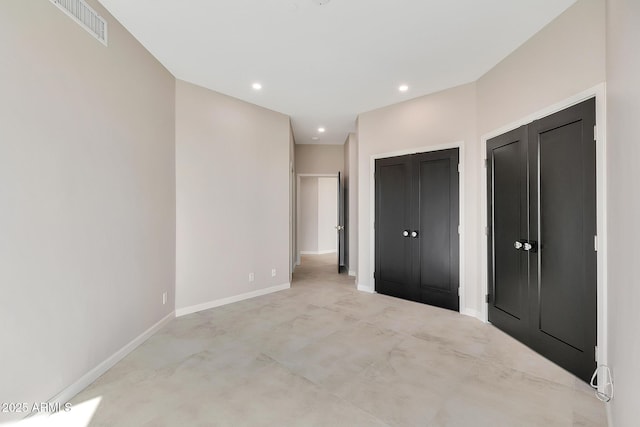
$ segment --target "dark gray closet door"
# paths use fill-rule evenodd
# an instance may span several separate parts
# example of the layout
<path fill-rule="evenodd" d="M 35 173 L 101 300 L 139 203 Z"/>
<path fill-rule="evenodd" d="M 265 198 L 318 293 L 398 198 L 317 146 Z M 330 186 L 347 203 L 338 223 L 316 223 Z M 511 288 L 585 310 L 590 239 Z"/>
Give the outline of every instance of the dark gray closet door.
<path fill-rule="evenodd" d="M 375 276 L 375 289 L 379 293 L 411 300 L 417 300 L 416 290 L 412 276 L 412 246 L 413 242 L 410 236 L 412 229 L 412 220 L 411 206 L 413 194 L 413 177 L 412 156 L 405 156 L 376 160 L 375 167 L 375 251 L 376 255 Z"/>
<path fill-rule="evenodd" d="M 595 368 L 596 322 L 596 291 L 597 287 L 595 242 L 596 228 L 596 163 L 594 133 L 596 100 L 592 99 L 487 141 L 488 162 L 489 250 L 489 321 L 587 382 Z"/>
<path fill-rule="evenodd" d="M 459 238 L 458 234 L 459 216 L 459 176 L 458 171 L 459 149 L 432 152 L 377 160 L 375 174 L 376 201 L 375 226 L 375 249 L 376 253 L 375 282 L 376 292 L 459 311 Z"/>
<path fill-rule="evenodd" d="M 528 215 L 527 142 L 527 128 L 524 126 L 487 141 L 488 205 L 489 232 L 488 245 L 489 263 L 488 267 L 489 321 L 496 326 L 523 342 L 528 342 L 529 324 L 528 253 L 522 250 L 524 244 L 528 239 Z"/>
<path fill-rule="evenodd" d="M 532 123 L 529 127 L 529 144 L 531 224 L 530 229 L 532 238 L 537 244 L 537 250 L 531 253 L 532 344 L 539 352 L 588 382 L 595 368 L 596 324 L 596 291 L 597 287 L 595 242 L 596 228 L 596 150 L 594 138 L 595 112 L 595 100 L 592 99 Z"/>
<path fill-rule="evenodd" d="M 428 304 L 459 311 L 459 237 L 458 233 L 459 217 L 459 149 L 453 149 L 419 154 L 415 156 L 416 171 L 418 180 L 418 190 L 415 202 L 417 206 L 414 210 L 416 217 L 416 228 L 418 232 L 414 269 L 414 276 L 417 280 L 420 301 Z"/>

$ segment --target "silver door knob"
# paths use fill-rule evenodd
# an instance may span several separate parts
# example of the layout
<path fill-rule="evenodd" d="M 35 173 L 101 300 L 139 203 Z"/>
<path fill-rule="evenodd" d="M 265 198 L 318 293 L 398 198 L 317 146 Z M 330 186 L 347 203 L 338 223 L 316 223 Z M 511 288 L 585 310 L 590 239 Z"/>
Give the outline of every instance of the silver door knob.
<path fill-rule="evenodd" d="M 417 231 L 413 231 L 412 233 L 411 231 L 411 237 L 413 238 L 417 238 L 418 234 L 418 232 Z"/>
<path fill-rule="evenodd" d="M 406 237 L 410 236 L 409 235 L 409 231 L 408 230 L 404 230 L 403 232 L 403 236 Z"/>
<path fill-rule="evenodd" d="M 524 243 L 524 249 L 525 251 L 529 251 L 534 247 L 529 243 Z"/>
<path fill-rule="evenodd" d="M 523 245 L 520 241 L 516 241 L 514 244 L 515 249 L 520 250 L 523 246 Z"/>
<path fill-rule="evenodd" d="M 344 226 L 338 225 L 334 228 L 336 228 L 336 230 L 340 231 L 344 229 Z"/>

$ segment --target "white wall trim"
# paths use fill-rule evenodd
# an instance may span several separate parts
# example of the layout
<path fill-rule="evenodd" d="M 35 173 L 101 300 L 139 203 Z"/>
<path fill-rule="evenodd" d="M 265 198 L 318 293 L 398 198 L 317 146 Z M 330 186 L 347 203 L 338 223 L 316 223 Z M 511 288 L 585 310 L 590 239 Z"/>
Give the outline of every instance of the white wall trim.
<path fill-rule="evenodd" d="M 233 296 L 215 300 L 200 304 L 190 306 L 178 309 L 175 310 L 176 318 L 197 312 L 229 304 L 256 297 L 283 290 L 288 289 L 292 286 L 290 283 L 283 284 L 257 290 Z"/>
<path fill-rule="evenodd" d="M 461 312 L 466 310 L 465 297 L 466 292 L 465 275 L 465 234 L 466 226 L 464 218 L 465 214 L 465 155 L 464 140 L 455 142 L 408 149 L 371 155 L 369 175 L 370 182 L 369 189 L 370 194 L 369 209 L 369 228 L 370 232 L 369 251 L 369 266 L 370 270 L 368 276 L 369 285 L 358 285 L 358 290 L 370 292 L 374 292 L 375 286 L 375 281 L 373 277 L 373 273 L 375 269 L 375 231 L 374 227 L 375 213 L 375 160 L 383 158 L 394 157 L 411 154 L 431 152 L 455 148 L 459 148 L 459 161 L 460 165 L 459 184 L 459 223 L 460 227 L 459 242 L 459 302 Z"/>
<path fill-rule="evenodd" d="M 487 140 L 531 122 L 540 119 L 591 98 L 596 97 L 596 122 L 597 126 L 596 145 L 596 197 L 598 246 L 597 259 L 597 327 L 598 364 L 608 364 L 608 324 L 607 243 L 607 210 L 606 206 L 607 196 L 606 145 L 606 84 L 602 83 L 504 126 L 489 132 L 481 136 L 481 159 L 482 163 L 481 194 L 481 226 L 486 226 L 488 222 L 487 213 L 487 178 L 484 166 Z M 487 269 L 488 257 L 487 242 L 488 237 L 485 233 L 481 247 L 481 266 L 482 272 L 481 283 L 482 295 L 486 295 L 488 291 L 488 273 Z M 488 304 L 483 303 L 480 320 L 488 321 Z"/>
<path fill-rule="evenodd" d="M 68 402 L 76 395 L 87 387 L 101 376 L 159 330 L 166 324 L 175 318 L 175 312 L 171 312 L 159 321 L 120 349 L 81 377 L 76 381 L 67 387 L 48 401 L 50 403 L 56 403 L 63 404 Z"/>
<path fill-rule="evenodd" d="M 483 321 L 482 316 L 482 312 L 479 311 L 475 309 L 465 307 L 465 308 L 460 311 L 460 314 L 468 316 L 473 317 L 481 321 Z"/>
<path fill-rule="evenodd" d="M 326 254 L 337 253 L 337 250 L 326 250 L 322 251 L 300 251 L 299 253 L 302 255 L 321 255 Z"/>
<path fill-rule="evenodd" d="M 363 286 L 358 283 L 356 283 L 356 287 L 358 291 L 366 292 L 367 293 L 376 294 L 377 292 L 372 288 L 368 286 Z"/>

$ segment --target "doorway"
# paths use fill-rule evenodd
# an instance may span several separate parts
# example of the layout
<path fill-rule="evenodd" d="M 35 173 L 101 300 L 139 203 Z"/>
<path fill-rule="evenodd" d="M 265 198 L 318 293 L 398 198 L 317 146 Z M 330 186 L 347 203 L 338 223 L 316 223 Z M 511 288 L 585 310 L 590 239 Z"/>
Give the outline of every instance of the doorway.
<path fill-rule="evenodd" d="M 344 257 L 340 250 L 344 244 L 340 238 L 344 233 L 343 206 L 340 202 L 343 192 L 340 173 L 336 174 L 298 174 L 297 179 L 297 265 L 301 265 L 301 256 L 323 255 L 323 259 L 330 257 L 335 260 L 334 264 L 337 270 L 341 272 L 341 267 L 344 263 Z"/>

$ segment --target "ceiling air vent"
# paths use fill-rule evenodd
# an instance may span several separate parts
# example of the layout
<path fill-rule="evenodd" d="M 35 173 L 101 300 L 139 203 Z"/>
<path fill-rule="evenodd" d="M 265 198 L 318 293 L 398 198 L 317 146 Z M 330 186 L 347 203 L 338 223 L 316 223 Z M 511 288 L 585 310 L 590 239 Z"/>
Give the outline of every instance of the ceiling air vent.
<path fill-rule="evenodd" d="M 56 6 L 80 25 L 87 31 L 95 37 L 106 46 L 107 44 L 107 22 L 92 8 L 83 0 L 49 0 Z"/>

